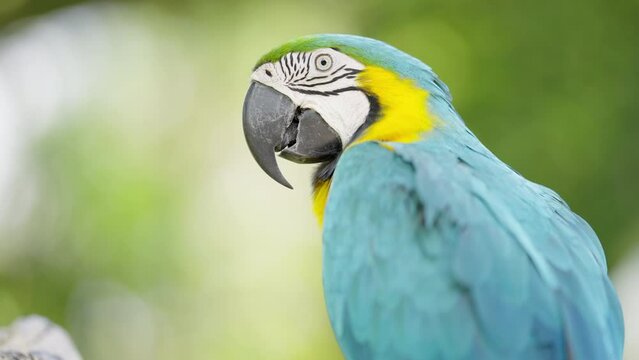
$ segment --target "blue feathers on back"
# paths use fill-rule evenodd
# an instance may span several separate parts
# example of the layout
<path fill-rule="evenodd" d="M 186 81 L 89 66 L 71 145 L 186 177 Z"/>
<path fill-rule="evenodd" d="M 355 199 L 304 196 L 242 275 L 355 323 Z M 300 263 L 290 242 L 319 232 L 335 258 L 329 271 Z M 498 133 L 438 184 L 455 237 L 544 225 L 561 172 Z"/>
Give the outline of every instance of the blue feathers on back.
<path fill-rule="evenodd" d="M 464 125 L 444 97 L 432 97 L 430 106 L 439 118 L 446 118 L 446 125 L 435 129 L 419 142 L 410 144 L 392 144 L 394 152 L 373 142 L 354 146 L 345 152 L 337 165 L 325 214 L 324 237 L 324 284 L 330 319 L 347 359 L 622 359 L 623 324 L 619 302 L 608 278 L 604 254 L 596 235 L 585 221 L 571 211 L 564 201 L 551 190 L 526 180 L 490 153 Z"/>

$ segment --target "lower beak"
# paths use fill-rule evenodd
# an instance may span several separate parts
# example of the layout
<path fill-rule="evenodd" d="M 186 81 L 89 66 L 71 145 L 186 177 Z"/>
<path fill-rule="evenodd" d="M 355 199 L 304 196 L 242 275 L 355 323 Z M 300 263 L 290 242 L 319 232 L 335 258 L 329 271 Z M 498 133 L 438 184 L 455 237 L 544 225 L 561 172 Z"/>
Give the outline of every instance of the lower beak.
<path fill-rule="evenodd" d="M 258 82 L 252 82 L 246 96 L 243 111 L 243 125 L 246 141 L 253 156 L 262 169 L 272 178 L 288 188 L 293 188 L 282 174 L 275 158 L 275 153 L 280 151 L 280 156 L 288 160 L 300 163 L 316 163 L 330 160 L 336 157 L 342 149 L 342 144 L 339 136 L 324 120 L 316 111 L 308 109 L 300 109 L 286 96 L 270 87 Z"/>

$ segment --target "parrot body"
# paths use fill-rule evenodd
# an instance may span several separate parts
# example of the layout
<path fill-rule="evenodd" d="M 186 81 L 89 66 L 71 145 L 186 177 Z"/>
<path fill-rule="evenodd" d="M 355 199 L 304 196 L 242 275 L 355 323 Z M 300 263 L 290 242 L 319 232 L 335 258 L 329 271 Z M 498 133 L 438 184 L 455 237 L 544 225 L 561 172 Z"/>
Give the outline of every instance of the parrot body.
<path fill-rule="evenodd" d="M 335 131 L 341 150 L 327 160 L 325 153 L 305 149 L 305 117 L 294 118 L 278 131 L 286 139 L 275 143 L 275 150 L 288 149 L 299 162 L 323 158 L 314 178 L 314 207 L 323 225 L 323 274 L 326 302 L 333 329 L 347 360 L 490 359 L 622 359 L 623 323 L 619 302 L 607 274 L 604 252 L 594 231 L 554 191 L 528 181 L 494 156 L 470 131 L 453 108 L 448 90 L 426 64 L 376 40 L 344 35 L 319 35 L 292 42 L 268 54 L 259 63 L 253 79 L 288 96 L 294 105 L 314 112 L 313 124 L 326 124 Z M 368 100 L 365 117 L 353 115 L 356 129 L 341 124 L 341 102 L 323 108 L 322 97 L 336 98 L 347 91 L 360 91 Z M 314 60 L 318 69 L 330 68 L 323 77 L 304 75 L 311 83 L 292 82 L 304 73 L 303 64 Z M 279 64 L 287 89 L 263 79 L 258 71 L 273 71 Z M 339 76 L 339 63 L 352 70 L 354 84 L 320 88 L 343 80 Z M 286 184 L 266 162 L 256 146 L 251 148 L 260 165 L 275 179 Z M 245 130 L 249 144 L 256 141 L 246 123 L 251 104 L 245 106 Z M 360 98 L 352 97 L 343 101 L 356 113 Z M 333 68 L 320 63 L 330 55 Z M 342 60 L 328 48 L 350 56 Z M 288 90 L 304 93 L 301 98 Z M 307 61 L 302 54 L 311 54 Z"/>
<path fill-rule="evenodd" d="M 345 152 L 337 167 L 326 212 L 324 235 L 324 283 L 326 300 L 333 326 L 348 359 L 568 359 L 616 359 L 621 359 L 621 318 L 618 302 L 606 274 L 606 262 L 597 238 L 588 225 L 580 218 L 551 190 L 529 182 L 500 162 L 470 135 L 438 133 L 426 141 L 415 144 L 395 144 L 393 153 L 375 143 L 362 144 Z"/>

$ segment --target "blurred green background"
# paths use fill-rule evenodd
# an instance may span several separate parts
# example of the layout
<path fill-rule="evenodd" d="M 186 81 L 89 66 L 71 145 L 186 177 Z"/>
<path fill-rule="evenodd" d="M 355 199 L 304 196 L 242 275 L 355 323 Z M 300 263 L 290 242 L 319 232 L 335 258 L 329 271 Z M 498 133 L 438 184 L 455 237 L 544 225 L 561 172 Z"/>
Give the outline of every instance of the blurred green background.
<path fill-rule="evenodd" d="M 627 359 L 639 359 L 639 101 L 639 1 L 437 1 L 284 1 L 269 4 L 261 1 L 145 1 L 1 0 L 0 5 L 0 324 L 7 324 L 20 315 L 38 312 L 67 327 L 86 359 L 340 359 L 323 304 L 321 284 L 321 236 L 310 207 L 309 167 L 281 164 L 297 191 L 284 189 L 261 172 L 248 153 L 241 130 L 241 107 L 252 66 L 261 54 L 287 40 L 310 33 L 355 33 L 385 41 L 427 62 L 451 88 L 457 110 L 485 144 L 506 162 L 530 179 L 555 189 L 592 225 L 601 238 L 627 315 Z"/>

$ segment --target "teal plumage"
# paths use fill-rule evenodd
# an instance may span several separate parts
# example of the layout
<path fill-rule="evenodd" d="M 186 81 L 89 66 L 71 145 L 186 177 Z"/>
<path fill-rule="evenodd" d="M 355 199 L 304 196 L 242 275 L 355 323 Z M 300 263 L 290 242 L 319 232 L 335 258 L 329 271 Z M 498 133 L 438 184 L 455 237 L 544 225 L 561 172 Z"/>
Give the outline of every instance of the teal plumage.
<path fill-rule="evenodd" d="M 331 323 L 347 359 L 621 359 L 623 346 L 623 324 L 619 302 L 608 278 L 604 253 L 594 231 L 552 190 L 528 181 L 498 159 L 468 130 L 451 105 L 448 90 L 427 67 L 417 60 L 380 42 L 354 37 L 332 39 L 363 46 L 387 68 L 413 80 L 431 93 L 427 108 L 442 123 L 416 143 L 389 143 L 392 150 L 375 142 L 362 143 L 348 148 L 338 161 L 325 211 L 324 230 L 324 287 Z"/>
<path fill-rule="evenodd" d="M 337 167 L 326 211 L 324 238 L 324 283 L 327 303 L 333 326 L 348 359 L 566 359 L 570 353 L 574 359 L 621 359 L 623 331 L 619 303 L 607 277 L 603 252 L 593 231 L 551 190 L 529 182 L 504 165 L 469 135 L 463 137 L 467 142 L 451 139 L 447 131 L 436 131 L 425 141 L 415 144 L 396 144 L 394 153 L 374 143 L 360 144 L 344 154 Z"/>

